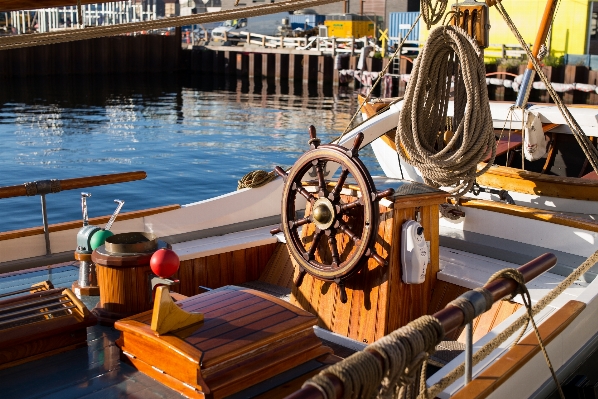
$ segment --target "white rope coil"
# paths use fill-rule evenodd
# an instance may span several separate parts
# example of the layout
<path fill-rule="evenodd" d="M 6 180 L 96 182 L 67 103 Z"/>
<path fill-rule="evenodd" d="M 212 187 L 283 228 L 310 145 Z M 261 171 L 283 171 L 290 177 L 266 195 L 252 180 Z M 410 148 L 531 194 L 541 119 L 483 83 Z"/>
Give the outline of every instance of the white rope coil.
<path fill-rule="evenodd" d="M 396 139 L 397 150 L 406 161 L 420 170 L 426 183 L 436 187 L 457 185 L 452 192 L 457 198 L 470 190 L 476 177 L 484 173 L 493 163 L 496 151 L 496 145 L 487 91 L 483 54 L 474 40 L 461 28 L 454 26 L 437 27 L 432 31 L 419 57 L 415 60 L 397 130 Z M 438 135 L 446 130 L 447 113 L 453 78 L 454 80 L 454 135 L 443 149 L 437 150 Z M 477 165 L 490 152 L 492 157 L 484 168 L 477 172 Z"/>

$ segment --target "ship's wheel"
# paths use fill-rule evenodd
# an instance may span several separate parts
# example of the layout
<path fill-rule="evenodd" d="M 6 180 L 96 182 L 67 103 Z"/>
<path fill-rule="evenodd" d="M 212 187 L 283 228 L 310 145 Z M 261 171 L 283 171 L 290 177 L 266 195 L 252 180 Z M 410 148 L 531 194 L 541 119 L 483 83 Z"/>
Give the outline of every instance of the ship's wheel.
<path fill-rule="evenodd" d="M 378 192 L 366 167 L 358 157 L 358 151 L 364 137 L 362 133 L 358 134 L 351 149 L 333 144 L 319 145 L 314 126 L 309 126 L 311 148 L 298 159 L 288 173 L 278 166 L 274 169 L 284 180 L 282 200 L 281 224 L 279 228 L 271 230 L 273 234 L 283 231 L 290 253 L 299 264 L 299 272 L 295 280 L 295 285 L 300 286 L 306 272 L 319 279 L 336 282 L 340 290 L 340 297 L 343 304 L 347 299 L 343 280 L 360 268 L 365 258 L 372 257 L 381 265 L 386 265 L 386 261 L 376 253 L 374 248 L 379 220 L 379 200 L 394 193 L 393 189 Z M 331 162 L 340 165 L 340 174 L 334 183 L 325 180 L 326 167 Z M 308 201 L 306 216 L 297 219 L 295 205 L 298 193 Z M 352 197 L 341 195 L 346 182 L 350 181 L 356 195 Z M 304 233 L 302 239 L 299 232 L 301 226 L 312 235 Z M 310 183 L 310 171 L 314 178 Z"/>

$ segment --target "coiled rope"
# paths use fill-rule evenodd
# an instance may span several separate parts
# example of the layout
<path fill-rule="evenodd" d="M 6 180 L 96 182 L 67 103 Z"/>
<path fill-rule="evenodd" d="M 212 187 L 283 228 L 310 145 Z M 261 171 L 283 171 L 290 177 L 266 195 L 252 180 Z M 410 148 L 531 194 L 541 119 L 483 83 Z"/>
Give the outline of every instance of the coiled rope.
<path fill-rule="evenodd" d="M 128 33 L 145 31 L 149 30 L 214 22 L 265 15 L 285 11 L 290 11 L 308 8 L 340 1 L 341 0 L 289 0 L 281 2 L 270 3 L 228 10 L 193 15 L 130 23 L 92 27 L 55 32 L 39 33 L 35 34 L 0 37 L 0 50 L 36 46 L 118 35 Z"/>
<path fill-rule="evenodd" d="M 276 175 L 274 171 L 269 172 L 262 170 L 256 170 L 248 173 L 238 181 L 237 191 L 246 188 L 255 188 L 260 187 L 270 182 L 275 179 Z"/>
<path fill-rule="evenodd" d="M 397 150 L 406 161 L 420 170 L 426 183 L 436 187 L 457 185 L 451 192 L 455 197 L 461 196 L 470 190 L 477 177 L 487 171 L 493 163 L 496 152 L 496 144 L 485 79 L 485 69 L 482 52 L 475 41 L 460 27 L 450 25 L 435 28 L 431 33 L 419 57 L 415 60 L 395 138 Z M 456 128 L 453 136 L 442 150 L 435 150 L 439 133 L 445 131 L 452 78 L 454 81 L 454 111 L 453 124 Z M 477 165 L 485 156 L 491 151 L 491 158 L 483 169 L 477 172 Z"/>
<path fill-rule="evenodd" d="M 444 15 L 449 0 L 437 0 L 433 2 L 433 0 L 421 0 L 420 3 L 421 15 L 425 22 L 429 31 L 431 26 L 437 24 L 441 19 Z"/>

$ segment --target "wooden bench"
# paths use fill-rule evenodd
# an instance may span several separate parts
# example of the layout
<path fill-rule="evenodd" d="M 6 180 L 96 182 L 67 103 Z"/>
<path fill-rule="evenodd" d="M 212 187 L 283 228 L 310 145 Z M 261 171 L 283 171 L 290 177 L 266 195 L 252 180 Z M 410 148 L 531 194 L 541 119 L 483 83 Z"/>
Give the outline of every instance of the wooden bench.
<path fill-rule="evenodd" d="M 518 131 L 511 132 L 509 138 L 509 134 L 503 135 L 497 142 L 497 146 L 496 155 L 497 157 L 517 148 L 521 147 L 522 143 L 522 135 L 520 130 L 516 130 Z M 491 157 L 490 150 L 482 162 L 488 162 Z"/>
<path fill-rule="evenodd" d="M 521 130 L 516 130 L 510 133 L 510 138 L 508 132 L 502 135 L 502 137 L 498 140 L 497 145 L 496 155 L 497 157 L 506 153 L 511 150 L 521 147 L 523 139 Z M 551 123 L 542 123 L 543 129 L 545 134 L 551 131 L 555 128 L 559 126 L 559 124 Z M 483 162 L 488 162 L 490 159 L 490 151 L 483 160 Z M 550 157 L 552 154 L 547 155 Z"/>
<path fill-rule="evenodd" d="M 587 174 L 582 176 L 583 179 L 598 180 L 598 175 L 595 171 L 591 171 L 591 172 Z"/>

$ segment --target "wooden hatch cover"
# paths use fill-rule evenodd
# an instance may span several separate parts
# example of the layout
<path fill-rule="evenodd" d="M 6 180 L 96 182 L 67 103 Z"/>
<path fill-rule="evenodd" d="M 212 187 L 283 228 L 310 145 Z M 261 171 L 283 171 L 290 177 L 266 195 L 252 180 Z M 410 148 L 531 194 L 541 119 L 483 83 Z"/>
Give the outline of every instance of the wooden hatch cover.
<path fill-rule="evenodd" d="M 315 334 L 313 328 L 317 321 L 316 317 L 282 300 L 254 290 L 232 286 L 228 286 L 182 300 L 177 304 L 186 312 L 203 313 L 204 321 L 167 334 L 157 335 L 151 328 L 152 312 L 148 311 L 116 322 L 114 327 L 123 333 L 116 343 L 122 350 L 122 358 L 144 373 L 189 397 L 204 397 L 221 398 L 238 392 L 308 361 L 333 352 L 323 345 Z"/>
<path fill-rule="evenodd" d="M 97 320 L 77 297 L 68 289 L 58 288 L 54 289 L 48 281 L 23 290 L 4 294 L 0 300 L 0 370 L 30 361 L 87 345 L 87 327 L 96 324 Z M 28 291 L 27 295 L 14 296 Z"/>

